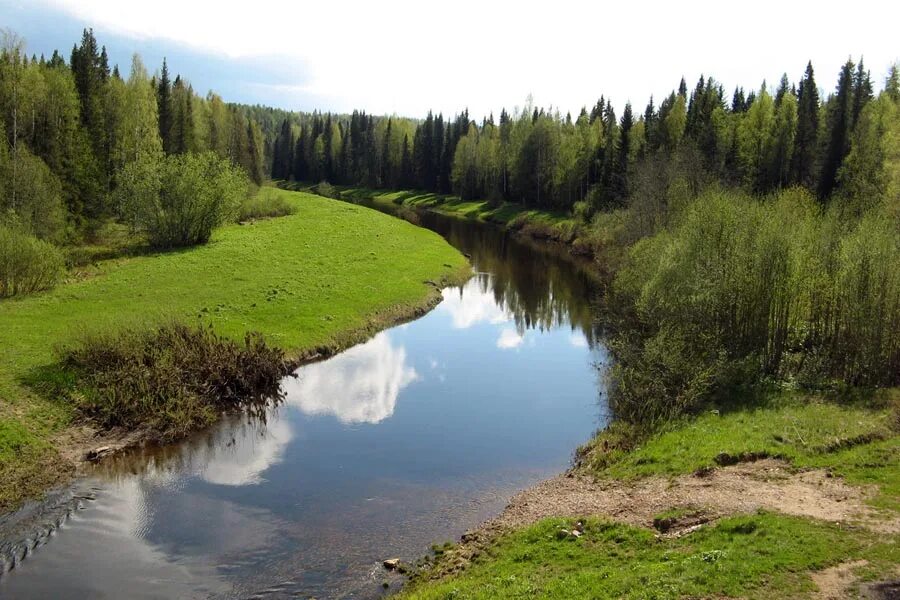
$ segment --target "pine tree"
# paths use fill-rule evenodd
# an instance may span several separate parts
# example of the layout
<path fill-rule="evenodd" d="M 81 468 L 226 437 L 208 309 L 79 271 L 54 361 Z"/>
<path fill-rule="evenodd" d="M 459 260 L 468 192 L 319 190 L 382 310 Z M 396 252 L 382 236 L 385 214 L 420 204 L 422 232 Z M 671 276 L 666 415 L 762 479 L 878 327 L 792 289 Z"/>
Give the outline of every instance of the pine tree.
<path fill-rule="evenodd" d="M 891 65 L 891 67 L 885 83 L 885 92 L 894 102 L 900 102 L 900 69 L 897 64 Z"/>
<path fill-rule="evenodd" d="M 829 109 L 827 131 L 827 143 L 824 153 L 822 170 L 820 174 L 818 194 L 820 199 L 824 201 L 830 196 L 836 186 L 837 174 L 840 167 L 849 150 L 849 141 L 853 108 L 853 71 L 854 65 L 851 59 L 842 68 L 840 74 L 835 96 L 829 101 Z"/>
<path fill-rule="evenodd" d="M 104 193 L 109 190 L 111 182 L 111 168 L 109 142 L 103 102 L 106 93 L 105 84 L 107 77 L 100 52 L 92 29 L 84 29 L 80 47 L 74 45 L 70 62 L 73 75 L 80 102 L 80 118 L 89 148 L 84 149 L 90 154 L 79 156 L 80 169 L 82 173 L 79 178 L 81 188 L 79 194 L 83 199 L 83 207 L 88 217 L 100 216 L 104 211 L 103 201 Z"/>
<path fill-rule="evenodd" d="M 869 72 L 864 69 L 863 61 L 861 58 L 853 78 L 853 110 L 850 125 L 851 132 L 856 126 L 864 108 L 873 98 L 873 86 Z"/>
<path fill-rule="evenodd" d="M 400 171 L 400 187 L 405 188 L 413 186 L 414 175 L 412 161 L 412 157 L 410 152 L 408 135 L 405 134 L 402 147 Z"/>
<path fill-rule="evenodd" d="M 381 162 L 381 168 L 380 183 L 382 187 L 391 187 L 393 180 L 392 176 L 391 151 L 392 118 L 389 118 L 385 133 L 382 141 Z"/>
<path fill-rule="evenodd" d="M 263 145 L 262 134 L 256 122 L 251 118 L 247 118 L 247 130 L 246 134 L 248 143 L 248 158 L 247 171 L 250 178 L 256 185 L 261 185 L 264 179 L 263 170 Z"/>
<path fill-rule="evenodd" d="M 159 131 L 163 144 L 164 151 L 169 154 L 174 152 L 171 136 L 172 124 L 172 100 L 171 102 L 172 91 L 166 59 L 164 58 L 162 66 L 161 76 L 157 84 L 157 97 L 159 121 Z"/>
<path fill-rule="evenodd" d="M 797 120 L 797 128 L 792 159 L 791 172 L 791 182 L 805 186 L 810 189 L 815 189 L 815 176 L 816 154 L 819 144 L 819 114 L 820 106 L 818 90 L 814 77 L 813 67 L 810 61 L 801 80 L 798 95 Z"/>
<path fill-rule="evenodd" d="M 736 87 L 733 95 L 731 109 L 732 113 L 741 113 L 746 111 L 745 103 L 745 98 L 744 91 L 742 87 Z"/>
<path fill-rule="evenodd" d="M 623 203 L 628 194 L 631 141 L 631 134 L 634 123 L 631 103 L 626 103 L 619 129 L 618 154 L 613 181 L 613 188 L 611 196 L 616 199 L 619 203 Z"/>

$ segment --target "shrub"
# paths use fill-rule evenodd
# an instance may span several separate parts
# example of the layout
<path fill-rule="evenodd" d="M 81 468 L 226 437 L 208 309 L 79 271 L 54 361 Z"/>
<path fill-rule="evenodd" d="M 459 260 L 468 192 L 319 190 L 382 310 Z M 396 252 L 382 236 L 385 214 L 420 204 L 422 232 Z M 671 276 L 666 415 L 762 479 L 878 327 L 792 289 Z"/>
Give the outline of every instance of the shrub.
<path fill-rule="evenodd" d="M 243 171 L 211 152 L 196 154 L 171 155 L 159 160 L 149 159 L 132 162 L 123 169 L 118 178 L 118 195 L 123 216 L 134 228 L 145 230 L 152 246 L 159 248 L 180 247 L 206 243 L 216 227 L 233 220 L 237 216 L 242 200 L 248 195 L 249 181 Z"/>
<path fill-rule="evenodd" d="M 10 158 L 0 154 L 0 218 L 5 214 L 13 214 L 21 227 L 38 238 L 59 242 L 64 234 L 65 220 L 65 212 L 62 199 L 62 186 L 59 180 L 42 160 L 22 148 Z"/>
<path fill-rule="evenodd" d="M 103 428 L 122 427 L 129 429 L 143 427 L 157 432 L 162 439 L 176 439 L 194 429 L 210 424 L 220 412 L 229 409 L 263 407 L 268 399 L 277 397 L 280 380 L 287 372 L 283 351 L 268 345 L 259 334 L 247 334 L 242 344 L 220 337 L 207 328 L 192 328 L 176 323 L 153 328 L 88 338 L 76 347 L 63 351 L 61 361 L 64 368 L 75 375 L 77 391 L 69 392 L 79 411 Z"/>
<path fill-rule="evenodd" d="M 241 205 L 239 212 L 238 221 L 242 222 L 256 219 L 278 217 L 293 214 L 295 211 L 294 207 L 281 195 L 275 190 L 271 188 L 261 188 L 255 195 L 245 198 Z"/>
<path fill-rule="evenodd" d="M 720 191 L 707 192 L 676 215 L 670 227 L 635 244 L 614 283 L 615 303 L 627 308 L 618 315 L 617 332 L 610 346 L 618 361 L 610 371 L 610 406 L 620 418 L 644 423 L 664 419 L 697 408 L 718 389 L 766 378 L 798 377 L 804 385 L 896 385 L 900 380 L 900 242 L 896 221 L 879 211 L 869 212 L 859 223 L 848 225 L 835 214 L 824 214 L 804 190 L 786 190 L 774 198 L 759 200 L 735 193 Z"/>
<path fill-rule="evenodd" d="M 312 190 L 315 194 L 325 197 L 335 199 L 341 199 L 341 195 L 339 191 L 337 191 L 335 187 L 326 181 L 322 181 L 315 186 Z"/>
<path fill-rule="evenodd" d="M 0 298 L 26 294 L 51 288 L 56 284 L 64 271 L 64 258 L 62 252 L 53 245 L 30 236 L 17 226 L 0 222 Z"/>

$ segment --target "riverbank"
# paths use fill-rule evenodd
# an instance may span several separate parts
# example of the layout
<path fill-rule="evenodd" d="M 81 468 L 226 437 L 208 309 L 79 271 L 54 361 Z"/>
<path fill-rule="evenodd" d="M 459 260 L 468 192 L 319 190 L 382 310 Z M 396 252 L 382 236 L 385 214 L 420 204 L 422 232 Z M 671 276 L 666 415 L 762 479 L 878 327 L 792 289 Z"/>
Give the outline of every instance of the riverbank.
<path fill-rule="evenodd" d="M 241 340 L 248 331 L 260 332 L 267 342 L 282 349 L 292 358 L 322 357 L 365 339 L 386 326 L 420 315 L 439 300 L 441 286 L 466 280 L 470 272 L 465 258 L 434 233 L 368 209 L 337 202 L 306 193 L 281 191 L 277 192 L 296 209 L 293 215 L 225 227 L 215 233 L 209 244 L 187 250 L 108 260 L 71 272 L 68 282 L 49 292 L 0 303 L 0 436 L 0 511 L 8 510 L 71 477 L 75 460 L 87 445 L 100 446 L 106 442 L 89 426 L 78 422 L 71 406 L 58 399 L 43 397 L 29 383 L 38 371 L 58 361 L 57 351 L 88 336 L 175 319 L 209 326 L 227 338 Z M 125 432 L 122 443 L 133 442 Z"/>
<path fill-rule="evenodd" d="M 592 261 L 599 269 L 608 272 L 621 257 L 621 246 L 613 242 L 622 224 L 622 214 L 616 212 L 606 213 L 595 216 L 598 222 L 587 222 L 567 212 L 529 208 L 517 203 L 507 202 L 493 203 L 482 200 L 463 200 L 456 196 L 410 190 L 390 190 L 374 189 L 355 186 L 328 186 L 335 197 L 352 202 L 365 201 L 402 211 L 399 216 L 413 216 L 401 214 L 403 210 L 425 210 L 461 219 L 491 223 L 511 231 L 522 238 L 544 244 L 558 245 L 574 256 Z M 280 182 L 285 187 L 318 191 L 318 186 L 308 184 Z"/>
<path fill-rule="evenodd" d="M 400 596 L 406 598 L 489 598 L 526 596 L 556 598 L 708 597 L 803 598 L 889 597 L 877 595 L 898 579 L 900 528 L 900 389 L 878 392 L 850 402 L 772 392 L 743 408 L 725 409 L 675 423 L 633 447 L 624 449 L 615 427 L 580 450 L 578 465 L 569 472 L 516 495 L 501 515 L 462 537 L 460 544 L 438 548 Z"/>

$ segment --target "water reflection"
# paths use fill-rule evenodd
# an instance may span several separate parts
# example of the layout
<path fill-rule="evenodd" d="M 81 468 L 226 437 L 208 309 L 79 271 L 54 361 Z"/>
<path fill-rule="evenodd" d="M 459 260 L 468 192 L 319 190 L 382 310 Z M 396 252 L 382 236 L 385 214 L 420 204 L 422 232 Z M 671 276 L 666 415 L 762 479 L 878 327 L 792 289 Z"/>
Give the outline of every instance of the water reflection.
<path fill-rule="evenodd" d="M 405 347 L 392 345 L 389 332 L 381 332 L 372 339 L 324 362 L 308 365 L 298 370 L 296 379 L 289 378 L 282 384 L 286 403 L 300 408 L 304 413 L 314 415 L 334 415 L 341 423 L 378 423 L 393 414 L 399 393 L 411 383 L 421 377 L 408 363 Z"/>
<path fill-rule="evenodd" d="M 292 428 L 287 420 L 274 417 L 261 427 L 258 423 L 248 422 L 237 428 L 217 428 L 212 434 L 213 438 L 212 443 L 203 445 L 194 455 L 195 464 L 201 465 L 197 474 L 206 481 L 214 484 L 236 486 L 258 484 L 263 480 L 262 473 L 272 465 L 282 461 L 284 448 L 293 438 Z"/>
<path fill-rule="evenodd" d="M 390 330 L 324 362 L 304 366 L 283 382 L 284 399 L 261 419 L 235 414 L 179 445 L 140 449 L 99 464 L 89 482 L 98 489 L 97 500 L 9 577 L 0 577 L 0 597 L 189 597 L 373 597 L 382 594 L 379 561 L 387 556 L 418 557 L 435 541 L 451 539 L 502 508 L 513 491 L 566 468 L 573 450 L 603 424 L 598 417 L 595 361 L 602 359 L 589 302 L 596 282 L 575 266 L 519 243 L 496 229 L 451 221 L 436 223 L 427 215 L 422 220 L 467 254 L 480 272 L 463 287 L 444 290 L 442 304 L 423 318 Z"/>
<path fill-rule="evenodd" d="M 512 320 L 512 314 L 505 306 L 498 304 L 488 285 L 490 278 L 482 275 L 477 275 L 465 287 L 455 288 L 448 288 L 442 291 L 443 301 L 439 306 L 437 310 L 450 313 L 452 320 L 452 326 L 456 329 L 466 329 L 481 323 L 489 323 L 494 324 L 506 322 Z"/>

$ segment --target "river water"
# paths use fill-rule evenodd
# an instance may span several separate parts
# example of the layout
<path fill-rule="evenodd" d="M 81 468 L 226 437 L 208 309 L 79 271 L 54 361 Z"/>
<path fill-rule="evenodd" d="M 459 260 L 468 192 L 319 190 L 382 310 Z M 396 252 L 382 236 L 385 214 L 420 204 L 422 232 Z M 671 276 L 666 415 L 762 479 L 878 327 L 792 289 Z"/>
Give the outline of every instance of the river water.
<path fill-rule="evenodd" d="M 605 423 L 596 366 L 606 355 L 594 332 L 591 304 L 597 286 L 586 270 L 548 250 L 534 248 L 493 227 L 423 213 L 421 224 L 437 231 L 469 257 L 477 274 L 464 286 L 444 289 L 442 302 L 426 316 L 391 329 L 328 360 L 304 366 L 282 383 L 286 401 L 269 410 L 264 421 L 236 415 L 180 444 L 161 448 L 146 448 L 113 458 L 47 501 L 6 517 L 0 586 L 1 598 L 184 598 L 377 597 L 399 586 L 398 578 L 381 570 L 380 561 L 394 556 L 412 560 L 426 553 L 432 543 L 454 540 L 467 529 L 498 513 L 513 493 L 568 467 L 574 449 Z"/>

